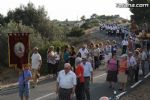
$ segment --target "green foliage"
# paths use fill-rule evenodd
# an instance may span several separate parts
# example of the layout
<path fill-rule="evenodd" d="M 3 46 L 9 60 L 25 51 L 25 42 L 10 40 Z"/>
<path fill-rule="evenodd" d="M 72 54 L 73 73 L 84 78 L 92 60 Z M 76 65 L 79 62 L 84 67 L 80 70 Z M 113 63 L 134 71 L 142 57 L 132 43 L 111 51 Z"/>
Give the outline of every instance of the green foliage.
<path fill-rule="evenodd" d="M 7 14 L 6 19 L 5 17 L 5 22 L 8 23 L 12 20 L 16 22 L 17 23 L 22 22 L 23 25 L 29 26 L 33 28 L 38 32 L 41 34 L 42 38 L 46 37 L 47 38 L 50 40 L 53 40 L 56 33 L 57 34 L 63 34 L 67 32 L 65 31 L 67 31 L 65 26 L 61 26 L 57 25 L 57 20 L 51 21 L 50 20 L 48 16 L 47 18 L 47 12 L 46 12 L 44 7 L 39 6 L 37 10 L 32 3 L 28 3 L 28 5 L 26 6 L 20 6 L 20 8 L 16 8 L 15 10 L 10 10 Z"/>
<path fill-rule="evenodd" d="M 87 19 L 83 25 L 82 24 L 81 28 L 87 29 L 91 28 L 95 26 L 99 26 L 99 20 L 94 18 L 90 19 Z"/>
<path fill-rule="evenodd" d="M 0 26 L 4 25 L 4 17 L 1 13 L 0 16 Z"/>
<path fill-rule="evenodd" d="M 54 46 L 55 47 L 62 47 L 66 45 L 68 45 L 68 43 L 63 41 L 55 40 L 53 42 L 52 40 L 49 44 Z"/>
<path fill-rule="evenodd" d="M 77 26 L 74 26 L 71 30 L 71 31 L 68 35 L 68 36 L 73 37 L 79 37 L 85 34 L 84 30 L 81 28 Z"/>
<path fill-rule="evenodd" d="M 150 11 L 149 7 L 141 7 L 143 8 L 139 7 L 132 7 L 131 6 L 130 11 L 134 14 L 130 17 L 136 21 L 136 23 L 141 24 L 145 22 L 146 22 L 150 23 Z M 149 4 L 150 7 L 150 1 L 148 0 L 127 0 L 129 4 Z"/>
<path fill-rule="evenodd" d="M 85 21 L 85 15 L 83 15 L 83 17 L 82 15 L 80 19 L 83 21 Z"/>

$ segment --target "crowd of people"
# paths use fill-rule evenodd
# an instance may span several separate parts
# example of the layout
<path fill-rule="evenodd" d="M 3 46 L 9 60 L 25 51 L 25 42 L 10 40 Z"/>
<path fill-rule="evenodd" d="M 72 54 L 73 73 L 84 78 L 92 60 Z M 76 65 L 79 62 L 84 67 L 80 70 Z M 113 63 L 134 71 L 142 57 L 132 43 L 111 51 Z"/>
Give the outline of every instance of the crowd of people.
<path fill-rule="evenodd" d="M 102 24 L 100 27 L 100 31 L 105 30 L 106 31 L 108 36 L 118 37 L 122 37 L 120 38 L 123 39 L 129 34 L 130 34 L 130 33 L 129 29 L 125 26 L 120 25 L 112 23 L 110 24 Z"/>
<path fill-rule="evenodd" d="M 109 84 L 109 88 L 115 89 L 115 85 L 117 82 L 120 84 L 118 88 L 121 92 L 126 90 L 126 83 L 128 82 L 132 84 L 132 83 L 137 82 L 139 77 L 140 72 L 141 70 L 144 77 L 145 73 L 145 65 L 147 60 L 149 64 L 149 71 L 150 69 L 150 50 L 149 46 L 143 45 L 146 43 L 140 42 L 140 41 L 136 36 L 134 37 L 127 32 L 125 33 L 116 25 L 112 25 L 106 24 L 102 26 L 101 25 L 100 30 L 105 30 L 108 34 L 110 36 L 120 36 L 124 39 L 119 43 L 114 40 L 110 42 L 110 40 L 109 40 L 102 42 L 97 43 L 91 42 L 87 44 L 83 44 L 81 48 L 78 49 L 73 46 L 68 46 L 67 44 L 64 48 L 64 50 L 62 53 L 59 47 L 50 46 L 47 51 L 47 64 L 49 73 L 53 75 L 53 77 L 57 77 L 56 82 L 57 80 L 56 92 L 59 96 L 59 100 L 71 100 L 73 96 L 74 92 L 76 95 L 76 100 L 87 100 L 91 100 L 90 93 L 90 82 L 93 82 L 93 70 L 97 69 L 101 66 L 103 61 L 105 62 L 105 63 L 107 74 L 106 80 Z M 34 83 L 33 86 L 36 87 L 38 82 L 39 75 L 38 73 L 42 63 L 42 58 L 40 54 L 38 53 L 38 49 L 39 48 L 35 47 L 31 59 L 31 67 L 32 75 L 28 68 L 23 68 L 25 69 L 24 73 L 20 76 L 20 90 L 19 92 L 21 99 L 22 100 L 23 95 L 23 91 L 27 99 L 25 100 L 28 100 L 29 94 L 29 81 L 32 77 Z M 63 62 L 64 66 L 64 69 L 60 70 L 58 70 L 60 66 L 60 62 Z M 26 89 L 25 93 L 21 88 L 24 84 L 23 79 L 25 79 L 25 84 Z M 117 45 L 121 43 L 121 48 Z M 121 34 L 125 34 L 127 34 L 122 36 Z M 118 52 L 121 50 L 122 48 L 122 52 Z"/>

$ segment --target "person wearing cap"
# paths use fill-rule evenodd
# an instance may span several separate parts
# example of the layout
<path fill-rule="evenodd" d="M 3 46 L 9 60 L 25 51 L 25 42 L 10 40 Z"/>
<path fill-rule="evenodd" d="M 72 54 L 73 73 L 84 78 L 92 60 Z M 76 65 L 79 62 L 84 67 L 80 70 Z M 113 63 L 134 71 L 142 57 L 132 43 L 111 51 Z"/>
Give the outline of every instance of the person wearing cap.
<path fill-rule="evenodd" d="M 119 62 L 118 76 L 118 81 L 120 85 L 120 86 L 119 90 L 123 91 L 121 90 L 125 91 L 127 80 L 127 72 L 128 68 L 127 64 L 128 66 L 127 59 L 127 55 L 125 54 L 124 53 L 121 57 L 120 61 Z"/>
<path fill-rule="evenodd" d="M 34 49 L 34 51 L 31 57 L 31 66 L 33 77 L 33 87 L 37 86 L 39 75 L 39 71 L 42 63 L 42 59 L 40 54 L 38 52 L 38 48 L 36 47 L 34 47 L 33 51 Z"/>
<path fill-rule="evenodd" d="M 83 59 L 81 65 L 83 66 L 84 70 L 84 82 L 85 80 L 84 85 L 85 83 L 84 87 L 85 86 L 84 90 L 85 88 L 85 93 L 87 100 L 90 100 L 90 89 L 89 84 L 90 86 L 90 80 L 93 84 L 93 69 L 91 64 L 88 60 L 87 62 L 87 58 L 81 58 Z"/>
<path fill-rule="evenodd" d="M 76 76 L 74 72 L 72 70 L 71 72 L 71 67 L 70 63 L 65 63 L 64 66 L 64 70 L 61 70 L 58 75 L 57 79 L 56 92 L 57 94 L 58 92 L 59 100 L 72 100 L 72 97 L 75 92 L 75 87 L 77 83 L 76 78 Z"/>

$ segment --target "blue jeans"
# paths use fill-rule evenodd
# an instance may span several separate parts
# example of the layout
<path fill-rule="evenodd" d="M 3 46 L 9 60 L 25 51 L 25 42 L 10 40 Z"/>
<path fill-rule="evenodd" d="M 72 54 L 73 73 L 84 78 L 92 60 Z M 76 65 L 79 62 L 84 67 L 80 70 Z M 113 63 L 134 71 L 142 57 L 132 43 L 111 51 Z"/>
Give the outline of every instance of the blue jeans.
<path fill-rule="evenodd" d="M 21 97 L 26 96 L 24 97 L 29 97 L 30 91 L 30 85 L 29 84 L 25 84 L 23 85 L 19 85 L 19 96 Z"/>

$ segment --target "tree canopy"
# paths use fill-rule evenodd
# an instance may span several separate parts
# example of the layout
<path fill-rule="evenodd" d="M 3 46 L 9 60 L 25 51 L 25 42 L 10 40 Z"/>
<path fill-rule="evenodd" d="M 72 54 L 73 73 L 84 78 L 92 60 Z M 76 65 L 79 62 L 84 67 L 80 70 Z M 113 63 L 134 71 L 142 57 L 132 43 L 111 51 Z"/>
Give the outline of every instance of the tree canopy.
<path fill-rule="evenodd" d="M 130 11 L 134 14 L 131 16 L 132 17 L 130 18 L 135 20 L 137 24 L 141 24 L 145 22 L 146 22 L 150 23 L 150 0 L 127 0 L 129 4 L 149 4 L 149 7 L 130 7 Z"/>

